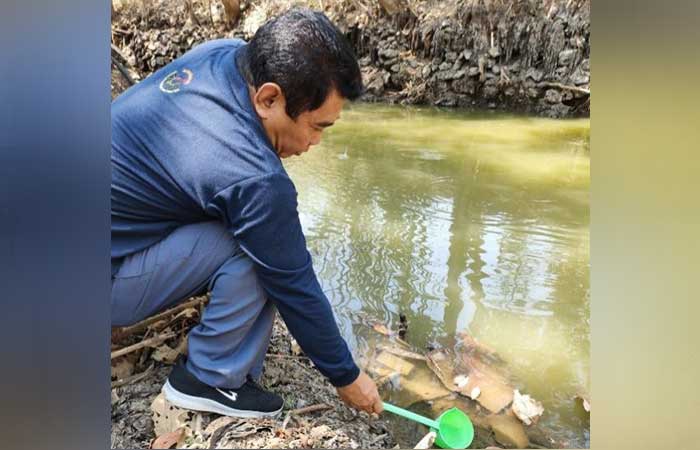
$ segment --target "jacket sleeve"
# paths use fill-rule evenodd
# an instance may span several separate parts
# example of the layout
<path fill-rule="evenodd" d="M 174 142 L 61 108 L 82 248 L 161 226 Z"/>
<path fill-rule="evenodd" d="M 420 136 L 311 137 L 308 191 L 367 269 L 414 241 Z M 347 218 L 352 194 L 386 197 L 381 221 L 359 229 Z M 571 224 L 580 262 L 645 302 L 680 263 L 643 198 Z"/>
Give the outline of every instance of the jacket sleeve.
<path fill-rule="evenodd" d="M 243 251 L 253 259 L 260 283 L 267 295 L 276 305 L 290 332 L 323 375 L 335 386 L 342 386 L 352 383 L 360 374 L 345 341 L 340 334 L 329 302 L 322 290 L 315 274 L 300 223 L 297 208 L 297 193 L 291 181 L 285 174 L 279 173 L 252 178 L 228 187 L 217 193 L 207 206 L 207 212 L 219 218 L 237 239 Z"/>

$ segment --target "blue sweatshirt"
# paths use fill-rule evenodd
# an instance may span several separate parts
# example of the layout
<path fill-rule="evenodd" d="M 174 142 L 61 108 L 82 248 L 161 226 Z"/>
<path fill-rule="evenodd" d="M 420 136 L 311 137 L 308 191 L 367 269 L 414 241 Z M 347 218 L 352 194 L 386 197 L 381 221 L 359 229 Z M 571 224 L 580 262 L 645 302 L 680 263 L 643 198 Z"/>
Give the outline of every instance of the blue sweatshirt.
<path fill-rule="evenodd" d="M 234 60 L 236 52 L 247 44 L 242 40 L 212 40 L 198 46 L 123 93 L 112 104 L 111 256 L 114 268 L 124 256 L 140 251 L 161 240 L 177 227 L 196 222 L 218 220 L 224 224 L 254 262 L 259 281 L 270 299 L 274 301 L 290 332 L 321 372 L 336 386 L 346 385 L 354 381 L 360 372 L 340 334 L 330 305 L 319 285 L 298 217 L 296 189 L 268 139 L 250 100 L 247 85 L 237 68 Z"/>

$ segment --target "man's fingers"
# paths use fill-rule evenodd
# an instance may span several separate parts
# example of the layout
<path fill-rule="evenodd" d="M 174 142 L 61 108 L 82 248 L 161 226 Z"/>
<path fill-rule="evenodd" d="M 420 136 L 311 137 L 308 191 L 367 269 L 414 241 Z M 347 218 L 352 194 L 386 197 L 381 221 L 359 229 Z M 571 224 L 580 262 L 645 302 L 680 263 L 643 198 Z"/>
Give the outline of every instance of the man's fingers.
<path fill-rule="evenodd" d="M 378 414 L 382 413 L 384 409 L 383 406 L 383 404 L 380 398 L 379 399 L 378 397 L 373 406 L 373 411 Z"/>

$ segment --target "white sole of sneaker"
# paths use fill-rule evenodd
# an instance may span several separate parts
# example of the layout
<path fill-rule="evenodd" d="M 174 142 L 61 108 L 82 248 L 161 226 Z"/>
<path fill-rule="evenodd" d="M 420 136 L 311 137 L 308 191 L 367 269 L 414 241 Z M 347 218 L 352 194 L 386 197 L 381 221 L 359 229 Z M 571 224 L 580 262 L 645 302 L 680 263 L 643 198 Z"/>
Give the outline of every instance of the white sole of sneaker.
<path fill-rule="evenodd" d="M 228 416 L 243 418 L 260 418 L 275 417 L 280 414 L 282 408 L 276 411 L 266 412 L 239 410 L 231 408 L 209 399 L 191 396 L 180 392 L 173 388 L 167 380 L 162 389 L 166 400 L 176 406 L 186 409 L 198 411 L 210 412 Z"/>

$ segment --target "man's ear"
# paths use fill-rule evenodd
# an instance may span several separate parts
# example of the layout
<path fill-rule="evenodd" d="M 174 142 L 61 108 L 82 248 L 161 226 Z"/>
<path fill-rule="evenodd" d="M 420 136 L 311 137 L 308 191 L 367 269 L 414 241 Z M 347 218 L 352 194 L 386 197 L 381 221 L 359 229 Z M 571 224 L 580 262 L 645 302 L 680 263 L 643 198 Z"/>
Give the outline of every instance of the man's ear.
<path fill-rule="evenodd" d="M 257 89 L 253 98 L 254 106 L 258 115 L 264 119 L 270 118 L 274 115 L 284 110 L 286 104 L 284 96 L 279 85 L 270 82 L 264 84 Z"/>

